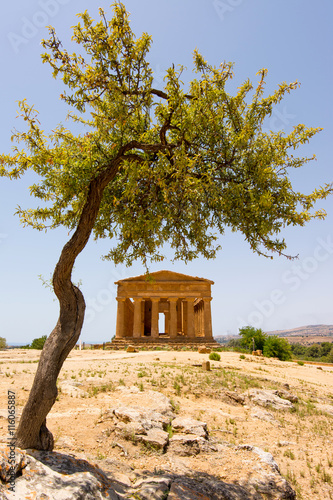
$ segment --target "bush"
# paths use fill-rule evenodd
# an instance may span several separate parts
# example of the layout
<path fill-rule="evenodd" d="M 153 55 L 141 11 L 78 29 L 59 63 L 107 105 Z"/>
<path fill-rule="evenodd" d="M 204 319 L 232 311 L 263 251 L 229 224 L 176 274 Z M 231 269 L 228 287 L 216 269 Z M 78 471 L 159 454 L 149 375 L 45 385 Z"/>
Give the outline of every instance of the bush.
<path fill-rule="evenodd" d="M 5 349 L 7 346 L 6 339 L 2 337 L 0 337 L 0 349 Z"/>
<path fill-rule="evenodd" d="M 310 361 L 314 360 L 324 362 L 333 363 L 333 342 L 322 342 L 321 344 L 317 343 L 310 346 L 304 346 L 298 343 L 291 345 L 292 352 L 295 357 L 299 359 L 302 359 Z"/>
<path fill-rule="evenodd" d="M 42 350 L 44 346 L 45 342 L 47 338 L 47 336 L 45 335 L 41 337 L 33 340 L 30 346 L 31 349 L 35 349 Z"/>
<path fill-rule="evenodd" d="M 216 361 L 220 361 L 221 357 L 220 356 L 217 352 L 211 352 L 209 355 L 209 359 L 212 360 Z"/>
<path fill-rule="evenodd" d="M 280 338 L 276 336 L 269 336 L 265 342 L 263 351 L 263 355 L 267 357 L 276 357 L 283 361 L 292 360 L 292 352 L 291 347 L 289 343 L 286 339 Z"/>

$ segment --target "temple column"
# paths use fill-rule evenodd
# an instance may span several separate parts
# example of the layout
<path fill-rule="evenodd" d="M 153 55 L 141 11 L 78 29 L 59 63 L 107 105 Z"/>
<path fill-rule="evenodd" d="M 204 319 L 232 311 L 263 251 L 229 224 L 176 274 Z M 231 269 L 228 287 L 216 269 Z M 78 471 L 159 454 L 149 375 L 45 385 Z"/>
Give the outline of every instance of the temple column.
<path fill-rule="evenodd" d="M 135 338 L 139 338 L 141 337 L 142 323 L 142 299 L 140 298 L 134 298 L 134 316 L 133 333 L 133 337 Z"/>
<path fill-rule="evenodd" d="M 177 335 L 177 298 L 169 298 L 170 309 L 169 311 L 170 315 L 169 320 L 169 332 L 170 338 L 175 338 Z"/>
<path fill-rule="evenodd" d="M 202 300 L 200 300 L 199 305 L 199 311 L 198 309 L 199 317 L 199 336 L 202 336 L 203 334 L 203 320 L 202 307 L 203 303 Z"/>
<path fill-rule="evenodd" d="M 120 298 L 116 297 L 117 303 L 117 312 L 116 333 L 116 338 L 121 338 L 125 337 L 125 302 L 126 298 Z"/>
<path fill-rule="evenodd" d="M 211 302 L 212 298 L 210 297 L 206 297 L 203 299 L 204 303 L 204 312 L 203 310 L 204 316 L 204 334 L 205 338 L 212 338 L 212 330 L 211 309 Z"/>
<path fill-rule="evenodd" d="M 159 298 L 151 298 L 152 307 L 151 308 L 151 337 L 158 338 L 159 336 L 159 321 L 158 323 L 159 317 L 159 308 L 158 310 L 159 302 Z"/>
<path fill-rule="evenodd" d="M 168 334 L 169 334 L 169 312 L 165 312 L 164 314 L 165 320 L 165 332 L 163 333 Z"/>
<path fill-rule="evenodd" d="M 192 298 L 187 298 L 187 336 L 190 337 L 194 337 L 195 335 L 194 313 L 194 299 Z"/>

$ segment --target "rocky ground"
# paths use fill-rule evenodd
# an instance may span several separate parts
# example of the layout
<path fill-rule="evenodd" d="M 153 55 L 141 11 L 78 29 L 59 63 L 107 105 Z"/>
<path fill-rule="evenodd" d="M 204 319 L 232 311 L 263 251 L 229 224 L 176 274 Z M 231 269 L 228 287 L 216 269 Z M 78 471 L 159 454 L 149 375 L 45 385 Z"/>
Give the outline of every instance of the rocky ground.
<path fill-rule="evenodd" d="M 55 438 L 55 449 L 53 453 L 17 450 L 16 460 L 17 472 L 14 495 L 8 490 L 7 425 L 7 390 L 15 391 L 17 419 L 27 398 L 40 353 L 36 351 L 13 350 L 0 352 L 1 411 L 0 416 L 2 498 L 35 499 L 79 499 L 112 498 L 189 500 L 218 499 L 333 499 L 333 366 L 304 365 L 234 353 L 221 353 L 221 361 L 211 362 L 211 371 L 202 370 L 202 362 L 208 360 L 208 355 L 189 351 L 163 351 L 131 353 L 106 351 L 72 351 L 59 376 L 59 397 L 48 418 L 48 426 Z"/>

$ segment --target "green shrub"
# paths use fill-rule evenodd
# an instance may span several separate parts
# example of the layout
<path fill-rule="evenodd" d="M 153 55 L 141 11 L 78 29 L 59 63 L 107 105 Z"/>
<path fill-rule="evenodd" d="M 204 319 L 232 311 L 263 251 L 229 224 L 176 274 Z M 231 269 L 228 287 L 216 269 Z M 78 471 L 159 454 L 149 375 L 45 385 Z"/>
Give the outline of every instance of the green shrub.
<path fill-rule="evenodd" d="M 45 335 L 39 338 L 34 339 L 31 344 L 30 348 L 33 349 L 37 349 L 42 350 L 44 346 L 45 342 L 47 338 L 47 336 Z"/>
<path fill-rule="evenodd" d="M 220 361 L 221 357 L 220 356 L 217 352 L 211 352 L 209 355 L 209 359 L 212 360 L 216 361 Z"/>
<path fill-rule="evenodd" d="M 267 357 L 276 357 L 283 361 L 292 360 L 292 352 L 291 347 L 289 343 L 286 339 L 275 336 L 269 336 L 265 342 L 263 351 L 263 355 Z"/>
<path fill-rule="evenodd" d="M 5 349 L 7 346 L 6 339 L 2 337 L 0 337 L 0 349 Z"/>
<path fill-rule="evenodd" d="M 304 364 L 304 362 L 299 360 L 298 362 L 297 360 L 297 364 L 301 366 L 305 365 Z"/>

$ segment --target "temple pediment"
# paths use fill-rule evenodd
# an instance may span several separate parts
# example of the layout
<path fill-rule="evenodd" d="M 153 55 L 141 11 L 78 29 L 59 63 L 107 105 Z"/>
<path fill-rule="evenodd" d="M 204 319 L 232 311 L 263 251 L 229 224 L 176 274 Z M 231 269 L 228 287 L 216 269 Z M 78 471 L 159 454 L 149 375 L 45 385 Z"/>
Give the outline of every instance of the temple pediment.
<path fill-rule="evenodd" d="M 214 282 L 205 278 L 195 277 L 172 271 L 166 270 L 160 270 L 162 271 L 153 272 L 149 274 L 149 278 L 146 274 L 134 277 L 119 280 L 114 284 L 123 284 L 133 282 L 148 282 L 151 280 L 154 282 L 175 283 L 204 282 L 210 284 L 214 284 Z"/>

